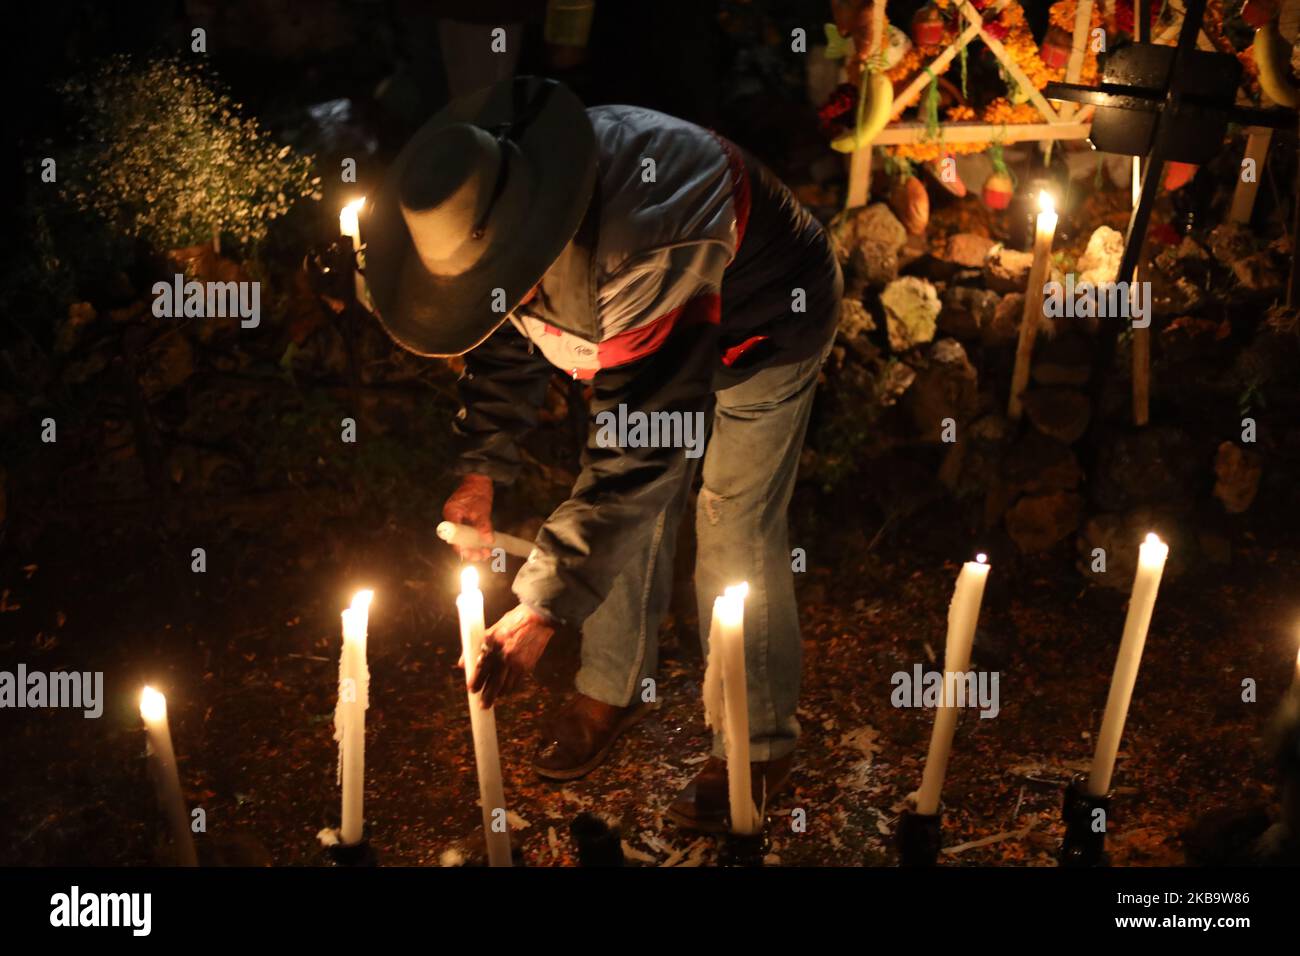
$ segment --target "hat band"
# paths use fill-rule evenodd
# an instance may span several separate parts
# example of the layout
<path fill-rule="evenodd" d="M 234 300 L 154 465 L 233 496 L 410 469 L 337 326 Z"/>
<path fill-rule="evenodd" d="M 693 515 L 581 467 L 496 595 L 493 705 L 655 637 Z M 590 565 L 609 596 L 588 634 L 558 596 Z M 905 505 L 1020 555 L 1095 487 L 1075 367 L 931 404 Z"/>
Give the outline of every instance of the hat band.
<path fill-rule="evenodd" d="M 488 201 L 482 213 L 471 231 L 471 237 L 475 240 L 481 240 L 485 235 L 490 217 L 496 204 L 505 191 L 510 163 L 510 154 L 512 150 L 507 147 L 511 145 L 505 135 L 496 135 L 500 159 L 494 184 Z"/>
<path fill-rule="evenodd" d="M 513 91 L 515 101 L 514 118 L 493 128 L 501 158 L 491 195 L 480 217 L 473 227 L 471 235 L 474 240 L 481 240 L 485 235 L 489 219 L 496 204 L 504 192 L 508 174 L 510 150 L 506 148 L 510 141 L 517 140 L 519 136 L 540 114 L 551 93 L 559 84 L 553 80 L 546 80 L 540 86 L 536 95 L 529 101 L 523 101 L 527 91 L 522 84 L 516 84 Z"/>

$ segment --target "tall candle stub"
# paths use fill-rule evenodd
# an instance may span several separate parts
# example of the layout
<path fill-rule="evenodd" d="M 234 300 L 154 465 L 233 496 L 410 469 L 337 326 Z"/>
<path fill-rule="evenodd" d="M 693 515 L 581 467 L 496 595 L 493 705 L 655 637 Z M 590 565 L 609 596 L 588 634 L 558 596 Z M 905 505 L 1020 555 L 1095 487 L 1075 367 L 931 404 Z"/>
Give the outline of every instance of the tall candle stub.
<path fill-rule="evenodd" d="M 479 786 L 479 793 L 489 866 L 504 867 L 511 865 L 511 854 L 494 710 L 482 708 L 478 694 L 469 689 L 468 685 L 483 645 L 485 627 L 483 595 L 478 586 L 478 572 L 473 566 L 466 566 L 461 573 L 461 592 L 456 601 L 459 619 L 462 651 L 467 681 L 467 696 Z"/>
<path fill-rule="evenodd" d="M 442 520 L 436 527 L 436 534 L 442 540 L 455 547 L 469 548 L 500 547 L 506 554 L 527 558 L 533 550 L 533 543 L 524 539 L 494 530 L 491 544 L 486 543 L 477 530 L 469 526 Z"/>
<path fill-rule="evenodd" d="M 917 800 L 917 813 L 931 816 L 938 812 L 940 797 L 953 742 L 958 716 L 955 695 L 956 683 L 969 669 L 973 641 L 989 569 L 986 556 L 980 553 L 975 560 L 964 564 L 957 580 L 949 610 L 945 655 L 942 704 L 936 708 L 928 752 Z"/>
<path fill-rule="evenodd" d="M 335 716 L 335 739 L 340 744 L 338 773 L 342 786 L 342 823 L 339 841 L 345 845 L 355 845 L 363 839 L 365 712 L 368 707 L 368 692 L 369 678 L 366 649 L 369 606 L 373 598 L 373 591 L 363 589 L 354 595 L 350 608 L 342 612 L 343 644 L 340 662 L 338 700 Z"/>
<path fill-rule="evenodd" d="M 361 197 L 345 205 L 339 215 L 340 234 L 351 239 L 354 253 L 354 290 L 357 301 L 366 308 L 374 310 L 363 275 L 355 267 L 355 260 L 362 248 L 359 220 L 360 213 L 365 203 L 365 198 Z"/>
<path fill-rule="evenodd" d="M 742 583 L 725 589 L 724 594 L 715 601 L 711 641 L 716 641 L 716 648 L 711 647 L 711 655 L 717 653 L 717 673 L 721 680 L 724 737 L 728 777 L 728 788 L 731 828 L 733 832 L 747 835 L 757 833 L 761 825 L 761 818 L 753 799 L 751 776 L 749 719 L 744 638 L 744 607 L 749 585 Z"/>
<path fill-rule="evenodd" d="M 1162 575 L 1169 548 L 1152 532 L 1140 547 L 1139 559 L 1120 646 L 1110 686 L 1103 719 L 1087 783 L 1088 792 L 1094 796 L 1104 796 L 1109 792 L 1114 767 Z"/>
<path fill-rule="evenodd" d="M 1038 199 L 1040 212 L 1037 217 L 1033 259 L 1027 285 L 1014 365 L 1007 416 L 1013 420 L 1019 420 L 1022 413 L 1022 396 L 1029 380 L 1033 347 L 1043 312 L 1046 280 L 1050 270 L 1051 251 L 1058 219 L 1052 195 L 1045 190 L 1040 192 Z"/>
<path fill-rule="evenodd" d="M 179 861 L 183 866 L 197 866 L 197 857 L 187 811 L 183 799 L 169 726 L 165 695 L 146 685 L 142 690 L 140 700 L 140 712 L 147 731 L 148 753 L 160 804 L 166 816 Z"/>
<path fill-rule="evenodd" d="M 361 248 L 359 220 L 359 214 L 366 200 L 362 197 L 347 204 L 342 208 L 339 218 L 340 234 L 351 239 L 355 251 Z"/>

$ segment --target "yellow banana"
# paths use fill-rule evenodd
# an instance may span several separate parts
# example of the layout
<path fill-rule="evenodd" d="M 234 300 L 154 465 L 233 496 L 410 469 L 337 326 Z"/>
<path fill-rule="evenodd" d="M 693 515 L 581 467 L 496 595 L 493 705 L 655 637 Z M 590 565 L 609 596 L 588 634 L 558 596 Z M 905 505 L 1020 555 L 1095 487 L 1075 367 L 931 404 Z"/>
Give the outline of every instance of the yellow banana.
<path fill-rule="evenodd" d="M 1289 46 L 1281 36 L 1273 22 L 1257 29 L 1254 44 L 1254 57 L 1258 70 L 1261 89 L 1269 98 L 1280 105 L 1293 108 L 1300 105 L 1300 90 L 1290 78 Z"/>
<path fill-rule="evenodd" d="M 858 129 L 836 138 L 831 144 L 833 149 L 845 153 L 852 153 L 863 146 L 869 145 L 888 122 L 893 103 L 893 84 L 882 70 L 870 73 L 866 86 L 867 100 L 861 113 L 862 121 Z"/>

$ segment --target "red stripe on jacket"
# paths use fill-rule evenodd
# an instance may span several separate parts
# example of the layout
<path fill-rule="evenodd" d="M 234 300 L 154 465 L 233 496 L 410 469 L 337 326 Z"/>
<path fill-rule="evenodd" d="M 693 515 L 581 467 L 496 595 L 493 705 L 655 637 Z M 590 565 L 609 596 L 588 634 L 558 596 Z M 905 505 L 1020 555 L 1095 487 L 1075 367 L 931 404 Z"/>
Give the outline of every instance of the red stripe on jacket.
<path fill-rule="evenodd" d="M 737 147 L 724 137 L 714 132 L 713 134 L 722 147 L 727 158 L 732 180 L 732 199 L 736 217 L 736 251 L 731 260 L 738 254 L 745 235 L 752 204 L 750 183 L 743 159 Z M 730 367 L 750 348 L 769 337 L 757 334 L 725 350 L 721 358 L 723 365 Z"/>
<path fill-rule="evenodd" d="M 610 368 L 630 363 L 651 354 L 663 345 L 679 322 L 686 324 L 702 322 L 721 324 L 721 295 L 712 293 L 695 297 L 680 307 L 641 326 L 613 336 L 597 345 L 599 368 Z M 732 201 L 735 214 L 736 242 L 732 262 L 743 241 L 751 209 L 751 192 L 749 179 L 741 154 L 735 145 L 715 132 L 710 131 L 721 147 L 727 160 L 732 186 Z M 768 337 L 754 336 L 724 351 L 722 362 L 730 367 L 748 348 Z M 579 369 L 576 376 L 581 380 L 590 380 L 597 371 Z"/>
<path fill-rule="evenodd" d="M 727 159 L 732 183 L 732 198 L 736 219 L 736 246 L 733 261 L 742 244 L 751 208 L 751 192 L 749 178 L 741 155 L 737 147 L 728 140 L 715 132 L 710 131 L 722 148 Z"/>
<path fill-rule="evenodd" d="M 599 366 L 603 369 L 624 365 L 645 357 L 658 350 L 679 324 L 688 325 L 700 322 L 719 324 L 721 314 L 721 298 L 716 292 L 693 297 L 682 306 L 659 317 L 647 324 L 615 335 L 597 345 Z M 578 369 L 577 377 L 584 380 L 592 378 L 596 370 Z"/>

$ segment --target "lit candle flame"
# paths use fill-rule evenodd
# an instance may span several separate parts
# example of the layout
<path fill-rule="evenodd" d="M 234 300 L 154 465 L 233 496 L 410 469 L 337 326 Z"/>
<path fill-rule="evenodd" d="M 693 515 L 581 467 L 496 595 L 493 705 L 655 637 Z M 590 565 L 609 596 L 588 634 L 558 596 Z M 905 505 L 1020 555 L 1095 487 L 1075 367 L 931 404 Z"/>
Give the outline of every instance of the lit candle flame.
<path fill-rule="evenodd" d="M 355 611 L 368 612 L 369 607 L 373 599 L 374 594 L 373 590 L 368 590 L 357 591 L 352 598 L 351 609 Z"/>
<path fill-rule="evenodd" d="M 739 627 L 743 621 L 744 611 L 744 602 L 742 597 L 735 593 L 726 593 L 717 600 L 717 613 L 719 622 L 729 627 Z"/>
<path fill-rule="evenodd" d="M 141 690 L 140 701 L 140 711 L 144 720 L 151 723 L 158 722 L 166 718 L 166 698 L 162 693 L 147 685 Z"/>
<path fill-rule="evenodd" d="M 1055 213 L 1055 203 L 1052 194 L 1046 190 L 1040 190 L 1038 197 L 1038 206 L 1040 213 L 1050 215 Z"/>
<path fill-rule="evenodd" d="M 742 601 L 747 597 L 749 588 L 747 582 L 742 582 L 725 588 L 724 593 L 727 597 L 741 600 Z"/>
<path fill-rule="evenodd" d="M 365 203 L 365 198 L 361 197 L 348 203 L 342 207 L 339 217 L 340 230 L 341 234 L 359 241 L 360 234 L 359 227 L 359 214 Z"/>
<path fill-rule="evenodd" d="M 975 558 L 976 562 L 982 564 L 986 564 L 988 560 L 986 553 L 978 553 Z"/>
<path fill-rule="evenodd" d="M 1162 541 L 1156 533 L 1149 531 L 1139 549 L 1139 564 L 1146 566 L 1162 567 L 1166 561 L 1169 551 L 1168 545 Z"/>
<path fill-rule="evenodd" d="M 464 568 L 461 573 L 461 593 L 466 595 L 471 594 L 478 590 L 479 584 L 479 576 L 476 568 L 471 565 Z"/>

